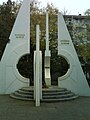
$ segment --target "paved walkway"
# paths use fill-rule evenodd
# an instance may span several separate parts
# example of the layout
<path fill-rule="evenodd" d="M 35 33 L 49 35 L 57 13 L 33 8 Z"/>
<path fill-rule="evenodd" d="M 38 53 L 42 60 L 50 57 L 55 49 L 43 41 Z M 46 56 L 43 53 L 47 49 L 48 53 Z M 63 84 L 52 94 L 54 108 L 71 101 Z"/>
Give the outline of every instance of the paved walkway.
<path fill-rule="evenodd" d="M 11 98 L 7 95 L 0 95 L 0 120 L 90 120 L 90 97 L 80 97 L 77 99 L 71 101 L 55 103 L 41 103 L 41 106 L 36 108 L 34 105 L 34 102 L 24 101 L 16 100 Z"/>

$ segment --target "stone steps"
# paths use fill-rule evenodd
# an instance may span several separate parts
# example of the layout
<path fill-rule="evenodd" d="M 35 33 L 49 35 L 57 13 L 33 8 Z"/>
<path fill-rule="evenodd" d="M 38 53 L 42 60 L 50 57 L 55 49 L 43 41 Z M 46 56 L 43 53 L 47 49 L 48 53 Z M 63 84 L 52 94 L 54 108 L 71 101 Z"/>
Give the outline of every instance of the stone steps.
<path fill-rule="evenodd" d="M 54 86 L 47 88 L 43 88 L 42 91 L 42 100 L 40 101 L 45 102 L 54 102 L 65 101 L 74 99 L 78 97 L 78 96 L 71 92 L 71 91 L 64 88 L 59 88 L 55 86 Z M 22 87 L 24 88 L 17 90 L 19 91 L 15 91 L 15 92 L 10 94 L 11 97 L 14 98 L 22 100 L 32 100 L 33 102 L 34 98 L 34 92 L 33 87 Z"/>

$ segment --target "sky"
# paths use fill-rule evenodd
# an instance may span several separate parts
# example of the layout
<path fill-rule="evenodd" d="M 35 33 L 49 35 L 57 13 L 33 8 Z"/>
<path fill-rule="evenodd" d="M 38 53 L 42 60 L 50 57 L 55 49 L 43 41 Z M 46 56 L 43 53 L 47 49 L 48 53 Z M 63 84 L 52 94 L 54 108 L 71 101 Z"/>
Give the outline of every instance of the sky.
<path fill-rule="evenodd" d="M 46 7 L 47 3 L 51 3 L 49 4 L 53 3 L 54 6 L 59 9 L 60 13 L 62 11 L 64 11 L 64 9 L 68 11 L 67 14 L 78 15 L 78 14 L 82 14 L 82 16 L 84 12 L 88 9 L 90 9 L 90 0 L 37 0 L 35 1 L 40 1 L 41 3 L 41 7 Z M 7 0 L 0 0 L 0 4 L 4 3 L 2 2 L 7 2 Z M 11 1 L 15 1 L 17 0 L 13 0 Z"/>

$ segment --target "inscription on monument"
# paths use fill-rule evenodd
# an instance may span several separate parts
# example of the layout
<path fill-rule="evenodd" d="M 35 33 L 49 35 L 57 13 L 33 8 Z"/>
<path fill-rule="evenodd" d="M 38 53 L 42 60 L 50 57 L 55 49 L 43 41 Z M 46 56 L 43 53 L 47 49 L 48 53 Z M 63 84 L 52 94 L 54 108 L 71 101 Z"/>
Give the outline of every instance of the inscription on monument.
<path fill-rule="evenodd" d="M 25 34 L 15 34 L 15 37 L 18 38 L 24 38 L 25 36 Z"/>
<path fill-rule="evenodd" d="M 69 40 L 61 40 L 60 43 L 63 44 L 69 44 Z"/>

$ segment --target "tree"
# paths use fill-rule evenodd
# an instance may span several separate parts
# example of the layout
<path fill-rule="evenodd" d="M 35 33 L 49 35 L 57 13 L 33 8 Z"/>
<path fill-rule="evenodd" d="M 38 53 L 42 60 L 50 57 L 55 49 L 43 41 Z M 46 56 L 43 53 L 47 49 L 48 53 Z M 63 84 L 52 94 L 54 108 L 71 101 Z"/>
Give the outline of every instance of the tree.
<path fill-rule="evenodd" d="M 0 46 L 0 50 L 1 54 L 0 52 L 0 58 L 2 56 L 4 49 L 7 43 L 8 41 L 9 43 L 9 39 L 8 39 L 13 25 L 16 17 L 17 9 L 18 9 L 16 3 L 11 1 L 12 0 L 8 0 L 7 2 L 2 4 L 1 6 L 0 4 L 0 44 L 1 42 Z"/>
<path fill-rule="evenodd" d="M 43 69 L 44 67 L 44 59 L 45 47 L 46 31 L 46 11 L 48 11 L 49 15 L 49 36 L 50 50 L 52 51 L 51 55 L 52 53 L 51 61 L 54 61 L 57 57 L 56 53 L 57 54 L 56 50 L 57 52 L 57 17 L 58 9 L 57 9 L 52 5 L 54 4 L 49 5 L 48 3 L 47 6 L 48 7 L 41 9 L 37 9 L 37 8 L 36 6 L 32 7 L 31 16 L 31 41 L 32 45 L 34 45 L 33 49 L 34 47 L 35 49 L 35 42 L 36 36 L 35 38 L 36 34 L 35 32 L 36 30 L 36 24 L 39 24 L 40 26 L 41 33 L 40 36 L 40 42 L 41 40 L 40 44 L 41 43 L 40 47 L 43 53 Z M 53 68 L 54 62 L 50 62 L 52 63 L 51 66 L 52 71 L 55 73 L 53 70 Z M 33 6 L 34 4 L 35 3 L 30 4 Z M 43 74 L 43 78 L 44 80 L 44 76 Z M 43 73 L 44 75 L 44 70 Z"/>
<path fill-rule="evenodd" d="M 90 16 L 90 9 L 87 9 L 84 14 L 84 15 L 89 16 Z"/>
<path fill-rule="evenodd" d="M 83 57 L 87 63 L 88 60 L 90 60 L 90 44 L 82 44 L 84 45 L 79 45 L 78 47 L 79 55 Z"/>

